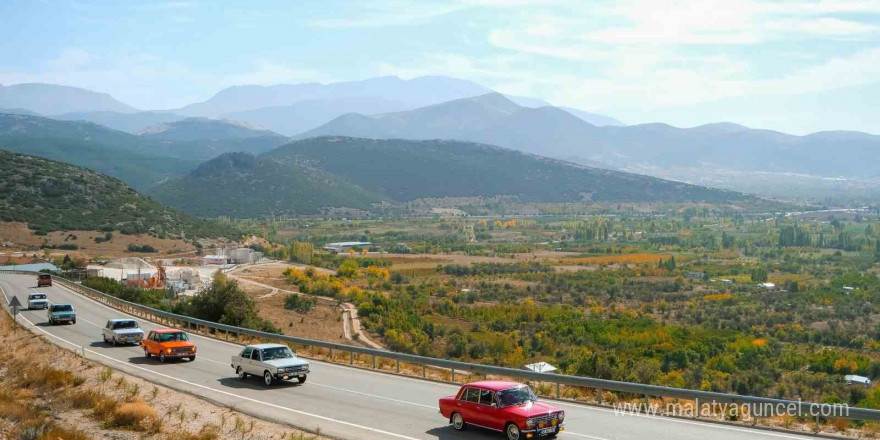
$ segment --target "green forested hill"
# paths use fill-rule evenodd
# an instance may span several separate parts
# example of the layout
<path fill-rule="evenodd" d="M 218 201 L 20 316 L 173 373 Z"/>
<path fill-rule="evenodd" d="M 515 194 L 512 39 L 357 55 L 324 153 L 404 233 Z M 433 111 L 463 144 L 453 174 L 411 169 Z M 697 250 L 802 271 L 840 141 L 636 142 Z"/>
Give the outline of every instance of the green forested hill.
<path fill-rule="evenodd" d="M 49 160 L 0 150 L 0 220 L 26 222 L 30 229 L 41 231 L 66 230 L 118 230 L 126 234 L 149 233 L 160 236 L 193 238 L 198 237 L 224 237 L 238 238 L 239 232 L 215 222 L 191 217 L 164 206 L 140 194 L 120 181 L 83 168 Z"/>
<path fill-rule="evenodd" d="M 369 209 L 372 203 L 382 200 L 380 196 L 336 177 L 319 169 L 306 166 L 295 161 L 283 161 L 261 156 L 256 157 L 245 153 L 227 153 L 201 165 L 185 177 L 171 180 L 153 189 L 151 195 L 166 204 L 197 215 L 211 217 L 219 216 L 246 217 L 287 216 L 317 214 L 325 207 L 343 207 L 361 209 Z"/>
<path fill-rule="evenodd" d="M 639 175 L 587 167 L 498 147 L 462 141 L 436 140 L 418 141 L 394 139 L 380 140 L 340 137 L 321 137 L 297 141 L 266 153 L 264 157 L 280 160 L 302 161 L 399 202 L 427 197 L 512 195 L 531 202 L 606 201 L 610 202 L 689 201 L 727 202 L 744 198 L 742 194 L 696 186 Z"/>
<path fill-rule="evenodd" d="M 227 154 L 202 165 L 184 178 L 169 180 L 150 192 L 157 200 L 197 215 L 208 216 L 261 217 L 275 215 L 314 214 L 330 207 L 368 209 L 378 201 L 402 202 L 423 198 L 512 196 L 523 202 L 701 202 L 724 203 L 753 198 L 738 193 L 701 187 L 644 176 L 586 167 L 497 147 L 467 142 L 439 140 L 421 141 L 399 140 L 379 140 L 341 137 L 321 137 L 296 141 L 256 157 L 243 154 Z"/>
<path fill-rule="evenodd" d="M 155 186 L 168 178 L 183 175 L 191 171 L 198 165 L 199 161 L 190 159 L 161 157 L 116 149 L 88 140 L 53 138 L 25 138 L 0 136 L 0 149 L 55 160 L 60 160 L 71 164 L 88 168 L 102 174 L 119 179 L 138 190 L 144 190 Z"/>

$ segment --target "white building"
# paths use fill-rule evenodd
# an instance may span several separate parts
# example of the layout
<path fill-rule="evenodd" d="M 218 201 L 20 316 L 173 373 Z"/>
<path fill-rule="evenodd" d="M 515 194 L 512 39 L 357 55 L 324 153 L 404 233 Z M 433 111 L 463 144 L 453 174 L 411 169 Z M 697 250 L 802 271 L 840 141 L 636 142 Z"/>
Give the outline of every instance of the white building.
<path fill-rule="evenodd" d="M 773 290 L 777 287 L 776 286 L 774 283 L 766 282 L 764 283 L 759 284 L 760 287 L 762 287 L 767 290 Z"/>
<path fill-rule="evenodd" d="M 354 241 L 352 242 L 342 242 L 328 243 L 322 248 L 332 252 L 341 253 L 346 252 L 354 247 L 367 248 L 371 247 L 373 243 L 367 242 Z"/>
<path fill-rule="evenodd" d="M 222 255 L 218 255 L 207 255 L 203 257 L 203 260 L 206 265 L 226 265 L 228 261 L 228 257 Z"/>

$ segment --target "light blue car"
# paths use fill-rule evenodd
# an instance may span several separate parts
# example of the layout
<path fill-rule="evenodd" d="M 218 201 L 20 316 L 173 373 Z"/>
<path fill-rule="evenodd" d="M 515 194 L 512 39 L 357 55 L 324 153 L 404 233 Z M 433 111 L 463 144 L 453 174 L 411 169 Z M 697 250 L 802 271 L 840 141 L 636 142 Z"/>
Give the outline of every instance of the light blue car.
<path fill-rule="evenodd" d="M 70 303 L 54 303 L 49 306 L 47 313 L 48 320 L 51 325 L 62 323 L 76 324 L 76 311 Z"/>

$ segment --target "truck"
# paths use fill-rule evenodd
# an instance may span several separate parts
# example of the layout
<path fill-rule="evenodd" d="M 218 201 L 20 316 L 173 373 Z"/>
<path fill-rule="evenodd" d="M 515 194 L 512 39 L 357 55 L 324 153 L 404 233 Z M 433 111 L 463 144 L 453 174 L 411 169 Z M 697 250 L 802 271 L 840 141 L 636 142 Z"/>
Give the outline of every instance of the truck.
<path fill-rule="evenodd" d="M 140 344 L 144 336 L 144 332 L 139 327 L 138 323 L 134 319 L 124 318 L 113 319 L 108 320 L 105 326 L 102 330 L 102 334 L 104 342 L 112 345 L 127 344 Z"/>
<path fill-rule="evenodd" d="M 241 380 L 245 380 L 251 375 L 261 377 L 265 386 L 271 386 L 277 381 L 287 380 L 296 378 L 299 383 L 305 383 L 310 367 L 308 362 L 297 357 L 286 345 L 278 344 L 258 344 L 247 346 L 238 354 L 232 356 L 231 366 Z"/>
<path fill-rule="evenodd" d="M 51 326 L 59 323 L 65 323 L 76 324 L 76 311 L 70 303 L 53 303 L 48 306 L 47 313 L 47 318 Z"/>

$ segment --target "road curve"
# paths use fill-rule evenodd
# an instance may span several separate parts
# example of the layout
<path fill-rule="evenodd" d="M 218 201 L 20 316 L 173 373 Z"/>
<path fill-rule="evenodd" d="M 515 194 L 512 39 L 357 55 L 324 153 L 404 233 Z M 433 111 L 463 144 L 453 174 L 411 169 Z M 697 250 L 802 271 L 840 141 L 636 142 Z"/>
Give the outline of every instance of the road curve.
<path fill-rule="evenodd" d="M 24 303 L 29 292 L 38 291 L 46 293 L 52 302 L 71 302 L 77 310 L 78 319 L 75 325 L 48 326 L 45 311 L 22 311 L 18 320 L 62 347 L 86 352 L 87 357 L 127 373 L 196 395 L 259 417 L 311 430 L 320 429 L 322 434 L 342 439 L 467 440 L 496 440 L 502 438 L 500 434 L 482 430 L 454 431 L 438 413 L 437 398 L 456 393 L 456 386 L 391 375 L 312 360 L 312 374 L 306 384 L 284 384 L 266 389 L 257 378 L 240 381 L 229 366 L 230 357 L 240 349 L 239 345 L 194 335 L 194 340 L 198 346 L 198 359 L 193 362 L 180 361 L 161 364 L 155 359 L 146 359 L 139 347 L 112 347 L 101 342 L 101 328 L 108 319 L 120 317 L 122 313 L 59 286 L 38 289 L 33 276 L 0 274 L 0 287 L 3 291 L 5 305 L 15 295 Z M 564 439 L 623 440 L 664 440 L 805 439 L 814 437 L 694 421 L 660 417 L 615 415 L 612 410 L 568 403 L 557 403 L 566 410 L 567 431 L 558 437 Z M 136 317 L 146 332 L 160 326 Z"/>

